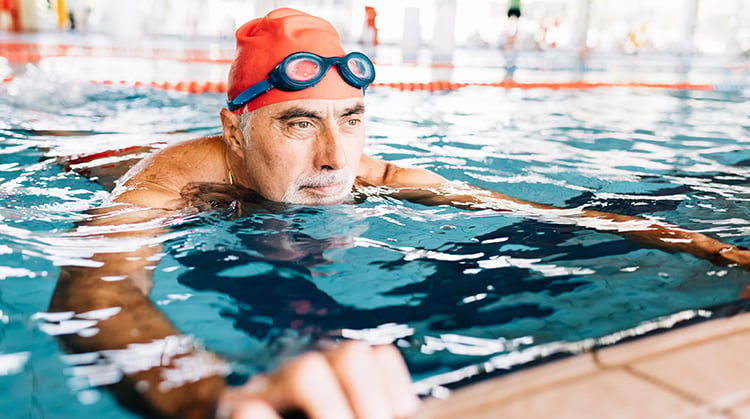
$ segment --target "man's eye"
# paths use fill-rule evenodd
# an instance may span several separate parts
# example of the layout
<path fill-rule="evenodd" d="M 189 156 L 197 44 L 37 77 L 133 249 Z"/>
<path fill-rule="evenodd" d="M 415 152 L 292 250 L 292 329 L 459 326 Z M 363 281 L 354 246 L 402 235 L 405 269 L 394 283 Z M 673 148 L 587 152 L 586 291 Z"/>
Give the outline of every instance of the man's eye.
<path fill-rule="evenodd" d="M 358 125 L 362 122 L 361 121 L 360 119 L 353 118 L 355 119 L 349 119 L 347 122 L 348 125 L 353 127 Z"/>
<path fill-rule="evenodd" d="M 313 125 L 308 121 L 299 121 L 295 122 L 289 123 L 290 127 L 302 129 L 307 129 L 311 127 Z"/>

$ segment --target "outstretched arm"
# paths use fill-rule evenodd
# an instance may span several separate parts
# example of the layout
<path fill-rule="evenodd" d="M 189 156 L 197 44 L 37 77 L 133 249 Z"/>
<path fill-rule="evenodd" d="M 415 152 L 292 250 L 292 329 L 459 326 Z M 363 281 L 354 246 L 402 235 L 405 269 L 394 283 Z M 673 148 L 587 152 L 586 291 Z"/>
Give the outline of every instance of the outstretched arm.
<path fill-rule="evenodd" d="M 415 168 L 404 168 L 364 155 L 361 162 L 362 169 L 358 181 L 360 186 L 384 187 L 389 194 L 399 198 L 427 205 L 445 205 L 474 210 L 489 209 L 501 211 L 512 211 L 537 220 L 563 224 L 573 224 L 601 231 L 615 233 L 645 245 L 669 251 L 685 252 L 719 265 L 736 265 L 750 271 L 750 251 L 712 238 L 700 233 L 644 218 L 610 213 L 580 208 L 566 209 L 522 200 L 464 183 L 449 182 L 444 178 L 427 170 Z"/>

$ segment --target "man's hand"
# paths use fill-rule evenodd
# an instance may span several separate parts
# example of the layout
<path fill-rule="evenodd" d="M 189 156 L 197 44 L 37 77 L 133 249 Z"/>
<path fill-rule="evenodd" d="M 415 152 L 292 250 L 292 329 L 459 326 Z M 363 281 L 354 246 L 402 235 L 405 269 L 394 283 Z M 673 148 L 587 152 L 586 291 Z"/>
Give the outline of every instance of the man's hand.
<path fill-rule="evenodd" d="M 240 217 L 252 214 L 258 210 L 273 211 L 279 211 L 287 206 L 282 203 L 270 201 L 264 198 L 256 192 L 252 190 L 239 185 L 224 184 L 218 183 L 192 183 L 187 185 L 180 191 L 181 197 L 181 206 L 187 208 L 191 208 L 198 211 L 208 211 L 214 209 L 221 209 L 232 208 L 237 216 Z"/>
<path fill-rule="evenodd" d="M 391 419 L 408 417 L 416 411 L 419 402 L 414 393 L 406 366 L 397 349 L 392 346 L 381 346 L 371 347 L 363 343 L 351 341 L 342 344 L 334 349 L 323 352 L 312 352 L 292 359 L 273 374 L 255 376 L 243 387 L 227 389 L 221 397 L 217 415 L 221 419 L 280 419 L 284 414 L 301 413 L 312 419 Z"/>
<path fill-rule="evenodd" d="M 750 271 L 750 249 L 740 246 L 726 245 L 716 252 L 716 253 L 722 263 L 730 265 L 735 264 L 740 267 Z"/>

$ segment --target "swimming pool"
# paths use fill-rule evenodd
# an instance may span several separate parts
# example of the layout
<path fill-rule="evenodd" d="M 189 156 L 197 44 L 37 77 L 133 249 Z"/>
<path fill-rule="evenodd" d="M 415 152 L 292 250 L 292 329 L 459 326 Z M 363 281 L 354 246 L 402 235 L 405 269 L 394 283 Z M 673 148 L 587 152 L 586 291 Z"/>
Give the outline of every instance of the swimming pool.
<path fill-rule="evenodd" d="M 691 256 L 646 248 L 615 235 L 518 212 L 468 211 L 442 207 L 427 207 L 373 195 L 360 204 L 318 208 L 269 208 L 238 219 L 222 211 L 175 220 L 156 271 L 151 300 L 179 327 L 231 362 L 233 382 L 317 344 L 319 340 L 343 335 L 398 343 L 416 380 L 428 388 L 447 373 L 484 362 L 513 369 L 539 357 L 584 347 L 592 339 L 608 337 L 678 312 L 681 318 L 711 316 L 710 308 L 732 303 L 749 280 L 747 273 L 737 268 L 716 266 Z M 447 178 L 464 181 L 524 199 L 570 208 L 581 206 L 653 218 L 702 232 L 736 245 L 747 245 L 750 162 L 748 90 L 722 92 L 658 89 L 527 90 L 469 87 L 449 92 L 406 92 L 378 87 L 367 93 L 369 153 L 398 163 L 432 169 Z M 99 359 L 62 355 L 46 313 L 60 265 L 91 252 L 67 234 L 85 209 L 96 206 L 106 195 L 105 189 L 77 174 L 63 171 L 55 157 L 219 133 L 217 111 L 222 104 L 222 94 L 191 95 L 151 89 L 81 83 L 33 69 L 0 87 L 0 279 L 0 407 L 12 417 L 133 417 L 99 387 L 119 378 L 116 369 Z"/>

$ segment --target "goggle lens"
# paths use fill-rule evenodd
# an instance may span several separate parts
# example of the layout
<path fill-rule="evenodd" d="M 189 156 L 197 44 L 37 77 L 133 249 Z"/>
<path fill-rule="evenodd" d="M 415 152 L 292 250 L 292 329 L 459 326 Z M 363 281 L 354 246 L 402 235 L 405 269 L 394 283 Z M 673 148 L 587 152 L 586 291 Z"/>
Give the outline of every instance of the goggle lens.
<path fill-rule="evenodd" d="M 232 111 L 240 108 L 258 96 L 273 88 L 285 91 L 298 91 L 315 85 L 322 79 L 327 71 L 333 66 L 337 68 L 340 75 L 345 82 L 354 87 L 364 90 L 375 79 L 375 70 L 371 61 L 363 53 L 353 52 L 343 57 L 321 57 L 315 54 L 303 52 L 298 52 L 288 56 L 275 68 L 269 74 L 267 78 L 248 88 L 232 100 L 227 101 L 228 108 Z"/>
<path fill-rule="evenodd" d="M 366 80 L 372 78 L 372 66 L 361 57 L 356 56 L 349 59 L 346 64 L 350 72 L 355 76 L 361 79 Z"/>
<path fill-rule="evenodd" d="M 318 62 L 305 58 L 299 58 L 289 62 L 284 70 L 288 78 L 294 81 L 301 82 L 305 82 L 313 79 L 321 73 L 321 68 Z"/>

